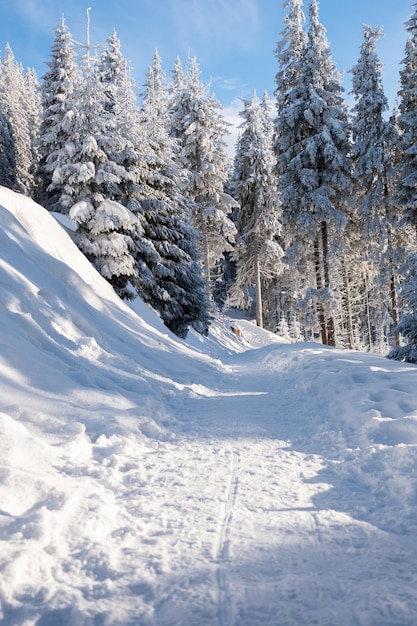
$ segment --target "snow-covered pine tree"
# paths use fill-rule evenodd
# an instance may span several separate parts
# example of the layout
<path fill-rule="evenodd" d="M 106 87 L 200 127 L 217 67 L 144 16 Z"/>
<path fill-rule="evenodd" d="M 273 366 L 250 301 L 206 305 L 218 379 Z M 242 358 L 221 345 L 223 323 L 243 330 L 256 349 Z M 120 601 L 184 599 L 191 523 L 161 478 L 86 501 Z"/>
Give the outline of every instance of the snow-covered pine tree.
<path fill-rule="evenodd" d="M 144 236 L 145 220 L 142 213 L 141 201 L 153 193 L 147 182 L 149 170 L 149 155 L 151 151 L 143 128 L 138 105 L 137 87 L 131 75 L 131 70 L 121 52 L 120 42 L 115 32 L 110 36 L 101 55 L 98 72 L 105 94 L 104 108 L 116 125 L 117 132 L 121 143 L 120 148 L 113 155 L 116 163 L 123 168 L 124 174 L 117 186 L 117 200 L 132 213 L 137 221 L 136 227 L 131 233 L 133 245 L 131 250 L 135 271 L 131 278 L 134 290 L 144 297 L 138 288 L 139 284 L 151 290 L 155 284 L 155 278 L 151 270 L 151 266 L 159 262 L 159 256 L 150 240 Z"/>
<path fill-rule="evenodd" d="M 207 290 L 200 260 L 198 233 L 190 224 L 185 211 L 186 202 L 182 194 L 184 173 L 174 160 L 176 142 L 169 133 L 168 112 L 168 94 L 161 59 L 156 50 L 148 73 L 140 113 L 140 126 L 146 138 L 146 166 L 137 170 L 138 182 L 143 192 L 139 196 L 140 208 L 137 212 L 141 215 L 144 231 L 144 237 L 156 254 L 151 256 L 147 250 L 138 250 L 136 256 L 140 268 L 143 264 L 150 269 L 154 280 L 149 282 L 139 269 L 135 285 L 141 297 L 158 311 L 167 327 L 179 336 L 184 337 L 191 326 L 204 335 L 208 333 L 209 320 Z"/>
<path fill-rule="evenodd" d="M 401 158 L 398 191 L 398 202 L 401 208 L 403 219 L 415 228 L 417 227 L 417 92 L 416 88 L 417 76 L 417 1 L 414 5 L 414 12 L 406 23 L 406 29 L 408 33 L 408 37 L 405 48 L 405 54 L 400 72 L 399 109 L 398 121 L 401 132 Z"/>
<path fill-rule="evenodd" d="M 68 206 L 63 207 L 60 201 L 61 196 L 64 190 L 65 180 L 60 185 L 57 179 L 52 186 L 52 178 L 54 171 L 67 161 L 66 146 L 70 145 L 74 112 L 72 108 L 74 101 L 71 96 L 75 86 L 79 81 L 74 49 L 71 35 L 63 18 L 61 24 L 56 29 L 53 44 L 51 50 L 51 60 L 47 62 L 49 69 L 42 78 L 41 87 L 42 118 L 39 133 L 38 149 L 39 153 L 39 166 L 36 174 L 37 182 L 37 199 L 40 204 L 49 210 L 59 212 L 68 211 Z"/>
<path fill-rule="evenodd" d="M 90 46 L 87 44 L 82 66 L 81 79 L 78 84 L 68 96 L 68 109 L 71 113 L 72 123 L 72 133 L 64 147 L 61 163 L 54 171 L 51 188 L 61 190 L 60 203 L 77 226 L 77 241 L 80 248 L 104 277 L 111 283 L 119 295 L 124 298 L 133 296 L 128 283 L 135 273 L 135 264 L 132 252 L 134 248 L 133 237 L 140 228 L 140 224 L 131 211 L 118 202 L 120 195 L 119 186 L 126 176 L 126 169 L 116 162 L 114 156 L 125 147 L 117 127 L 115 117 L 109 110 L 105 85 L 100 79 L 96 60 L 90 53 Z"/>
<path fill-rule="evenodd" d="M 405 53 L 400 73 L 399 108 L 398 123 L 400 131 L 399 153 L 400 151 L 397 194 L 396 199 L 402 218 L 402 222 L 409 226 L 413 234 L 413 246 L 415 251 L 417 220 L 417 93 L 416 89 L 417 75 L 417 1 L 411 16 L 406 23 L 406 28 L 408 36 L 405 48 Z M 417 298 L 417 258 L 415 254 L 409 252 L 404 268 L 404 278 L 400 289 L 405 305 L 399 316 L 399 323 L 394 332 L 407 338 L 408 344 L 404 346 L 396 346 L 390 353 L 390 358 L 412 362 L 417 362 Z"/>
<path fill-rule="evenodd" d="M 311 0 L 309 8 L 310 21 L 306 40 L 301 35 L 302 12 L 300 0 L 293 0 L 290 6 L 292 18 L 286 32 L 292 38 L 287 47 L 278 45 L 278 59 L 283 59 L 285 65 L 277 75 L 277 138 L 276 145 L 279 167 L 281 197 L 283 210 L 283 226 L 288 228 L 293 245 L 287 257 L 301 268 L 305 276 L 311 276 L 310 267 L 314 266 L 315 284 L 305 285 L 305 294 L 315 298 L 322 342 L 331 345 L 336 345 L 336 331 L 332 313 L 333 290 L 331 280 L 330 258 L 336 252 L 345 221 L 346 204 L 351 192 L 349 127 L 347 109 L 342 97 L 343 89 L 333 61 L 324 28 L 319 22 L 317 0 Z M 295 91 L 286 102 L 286 95 L 291 91 L 290 77 Z M 289 136 L 284 138 L 285 128 L 289 128 Z"/>
<path fill-rule="evenodd" d="M 10 113 L 8 91 L 4 78 L 4 73 L 0 71 L 0 185 L 13 189 L 17 189 L 16 172 L 16 165 L 15 144 L 13 130 L 10 120 Z"/>
<path fill-rule="evenodd" d="M 406 274 L 401 289 L 402 297 L 405 305 L 401 315 L 400 321 L 395 330 L 396 334 L 400 334 L 407 340 L 407 344 L 402 346 L 398 345 L 392 349 L 388 356 L 391 359 L 413 363 L 417 363 L 417 254 L 413 254 L 408 257 L 405 269 Z"/>
<path fill-rule="evenodd" d="M 177 95 L 171 108 L 171 132 L 179 143 L 178 159 L 180 164 L 189 174 L 183 192 L 191 204 L 193 223 L 201 236 L 201 249 L 207 281 L 218 278 L 219 264 L 226 251 L 231 251 L 235 233 L 235 226 L 228 216 L 236 203 L 229 193 L 225 193 L 225 185 L 229 172 L 229 159 L 226 152 L 224 138 L 227 132 L 227 126 L 221 114 L 221 106 L 213 94 L 209 95 L 207 88 L 200 79 L 200 69 L 194 57 L 189 63 L 185 88 Z"/>
<path fill-rule="evenodd" d="M 298 254 L 298 243 L 296 228 L 298 207 L 302 207 L 304 191 L 300 174 L 300 158 L 299 154 L 306 132 L 306 121 L 304 117 L 304 107 L 306 95 L 304 76 L 305 70 L 305 58 L 307 46 L 307 35 L 304 29 L 305 18 L 302 0 L 287 0 L 283 3 L 288 12 L 284 18 L 285 28 L 281 33 L 275 52 L 278 63 L 278 70 L 275 77 L 276 87 L 274 93 L 276 100 L 275 136 L 274 149 L 277 161 L 278 184 L 282 205 L 282 214 L 281 218 L 286 241 L 287 255 L 290 271 L 284 302 L 280 296 L 277 303 L 279 309 L 291 310 L 292 320 L 296 319 L 303 328 L 309 324 L 306 312 L 298 304 L 303 301 L 309 285 L 309 272 L 307 267 L 308 247 L 303 254 Z"/>
<path fill-rule="evenodd" d="M 9 44 L 6 44 L 4 58 L 1 64 L 0 70 L 2 74 L 2 81 L 4 90 L 7 97 L 9 121 L 13 134 L 15 173 L 15 183 L 14 190 L 29 196 L 33 193 L 34 187 L 32 148 L 31 135 L 25 101 L 26 89 L 25 81 L 22 66 L 16 61 Z"/>
<path fill-rule="evenodd" d="M 100 79 L 104 84 L 106 97 L 105 106 L 110 112 L 114 112 L 123 86 L 127 69 L 127 63 L 121 52 L 121 44 L 116 32 L 115 30 L 107 40 L 99 60 L 98 69 Z"/>
<path fill-rule="evenodd" d="M 171 100 L 170 107 L 171 107 L 172 102 L 175 102 L 177 96 L 180 95 L 186 86 L 186 76 L 182 64 L 181 60 L 178 56 L 175 61 L 174 68 L 172 71 L 172 77 L 171 82 L 168 88 Z"/>
<path fill-rule="evenodd" d="M 389 107 L 382 87 L 381 66 L 375 46 L 382 33 L 382 29 L 364 25 L 364 38 L 359 59 L 352 71 L 352 91 L 356 103 L 353 108 L 352 133 L 353 140 L 352 153 L 358 223 L 355 229 L 361 233 L 360 240 L 347 247 L 349 278 L 356 286 L 361 279 L 360 274 L 350 274 L 358 264 L 358 260 L 362 260 L 363 305 L 365 309 L 363 317 L 367 325 L 362 331 L 362 337 L 366 337 L 365 344 L 371 349 L 375 343 L 379 346 L 387 342 L 391 324 L 397 326 L 397 299 L 396 288 L 399 256 L 397 250 L 396 237 L 398 214 L 393 203 L 393 191 L 396 161 L 393 151 L 399 138 L 391 119 L 386 120 L 385 115 Z"/>
<path fill-rule="evenodd" d="M 326 311 L 326 297 L 332 298 L 330 263 L 330 255 L 337 251 L 338 243 L 345 221 L 345 214 L 351 198 L 352 188 L 350 154 L 350 132 L 347 107 L 344 103 L 341 79 L 332 60 L 325 29 L 319 21 L 317 0 L 311 0 L 309 8 L 310 22 L 308 32 L 306 82 L 308 86 L 308 96 L 305 116 L 309 129 L 305 144 L 305 170 L 302 175 L 307 194 L 308 213 L 312 218 L 315 225 L 316 237 L 313 243 L 317 290 L 319 298 L 321 334 L 323 342 L 336 346 L 336 331 L 332 314 Z M 324 289 L 324 298 L 320 293 Z"/>
<path fill-rule="evenodd" d="M 41 120 L 41 98 L 39 82 L 36 72 L 33 68 L 27 68 L 24 74 L 24 83 L 25 91 L 23 100 L 28 122 L 31 146 L 31 173 L 34 177 L 34 184 L 35 188 L 32 193 L 36 196 L 38 182 L 36 174 L 37 174 L 39 162 L 39 136 Z"/>
<path fill-rule="evenodd" d="M 256 318 L 258 326 L 263 327 L 263 314 L 262 281 L 274 278 L 282 271 L 283 250 L 278 241 L 281 234 L 280 211 L 280 203 L 275 172 L 275 161 L 272 142 L 272 123 L 265 108 L 266 98 L 263 107 L 255 93 L 251 100 L 244 101 L 244 110 L 240 113 L 243 120 L 241 127 L 243 129 L 238 141 L 235 161 L 234 182 L 234 196 L 239 205 L 236 222 L 237 231 L 235 248 L 231 256 L 236 264 L 236 278 L 229 295 L 230 304 L 243 308 L 248 308 L 250 300 L 249 289 L 255 286 Z"/>

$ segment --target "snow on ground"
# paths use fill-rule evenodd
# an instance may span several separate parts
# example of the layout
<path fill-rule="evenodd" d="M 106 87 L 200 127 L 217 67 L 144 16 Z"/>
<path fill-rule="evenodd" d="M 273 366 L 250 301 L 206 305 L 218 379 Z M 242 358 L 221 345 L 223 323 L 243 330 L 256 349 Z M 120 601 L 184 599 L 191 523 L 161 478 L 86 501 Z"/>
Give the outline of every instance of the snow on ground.
<path fill-rule="evenodd" d="M 131 308 L 117 299 L 109 285 L 96 274 L 55 219 L 31 201 L 1 188 L 0 201 L 0 624 L 11 626 L 415 626 L 417 611 L 417 368 L 372 355 L 326 348 L 316 344 L 289 344 L 243 320 L 215 319 L 208 339 L 191 333 L 186 343 L 170 334 L 154 313 L 137 300 Z M 232 324 L 243 330 L 240 338 L 229 331 Z"/>

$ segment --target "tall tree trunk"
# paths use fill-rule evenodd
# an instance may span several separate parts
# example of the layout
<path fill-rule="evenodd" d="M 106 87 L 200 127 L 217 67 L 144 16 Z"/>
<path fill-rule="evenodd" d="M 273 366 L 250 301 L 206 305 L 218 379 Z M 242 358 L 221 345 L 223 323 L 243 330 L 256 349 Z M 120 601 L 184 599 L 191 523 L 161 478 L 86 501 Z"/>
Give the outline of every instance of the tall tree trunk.
<path fill-rule="evenodd" d="M 260 266 L 258 257 L 256 257 L 255 264 L 255 274 L 256 306 L 256 322 L 258 327 L 263 328 L 263 311 L 262 294 L 261 281 Z"/>
<path fill-rule="evenodd" d="M 390 277 L 390 289 L 391 311 L 391 315 L 393 322 L 393 329 L 398 325 L 398 306 L 397 297 L 396 280 L 396 276 L 394 270 L 393 254 L 392 245 L 392 235 L 390 226 L 388 226 L 388 243 L 389 255 Z M 397 348 L 400 344 L 400 339 L 398 334 L 394 334 L 394 344 Z"/>
<path fill-rule="evenodd" d="M 328 233 L 327 222 L 323 221 L 321 224 L 321 232 L 323 251 L 323 263 L 324 285 L 326 289 L 330 290 L 330 275 L 328 257 Z M 333 317 L 329 317 L 326 322 L 327 336 L 327 345 L 332 346 L 336 345 L 335 331 L 335 327 Z"/>
<path fill-rule="evenodd" d="M 204 272 L 207 283 L 208 298 L 210 303 L 213 304 L 213 299 L 211 279 L 210 266 L 210 248 L 207 234 L 204 238 L 204 251 L 203 260 Z"/>
<path fill-rule="evenodd" d="M 366 270 L 364 282 L 365 290 L 365 303 L 366 323 L 367 327 L 368 341 L 369 351 L 373 350 L 372 349 L 372 338 L 370 312 L 369 302 L 368 281 L 368 275 Z"/>
<path fill-rule="evenodd" d="M 396 328 L 398 324 L 398 308 L 397 299 L 396 282 L 396 278 L 393 270 L 393 266 L 392 259 L 390 259 L 391 270 L 390 275 L 391 273 L 390 280 L 390 291 L 392 314 L 391 316 L 393 321 L 393 328 Z M 400 344 L 399 335 L 395 333 L 394 338 L 394 344 L 397 348 Z"/>
<path fill-rule="evenodd" d="M 316 285 L 319 293 L 323 287 L 322 276 L 321 271 L 320 252 L 320 248 L 318 236 L 314 239 L 314 261 L 316 277 Z M 320 294 L 317 300 L 317 310 L 320 327 L 322 343 L 327 346 L 327 334 L 326 321 Z"/>
<path fill-rule="evenodd" d="M 348 274 L 345 261 L 343 258 L 342 263 L 342 276 L 344 291 L 344 295 L 343 299 L 345 312 L 347 333 L 348 345 L 348 349 L 353 349 L 353 328 L 352 321 L 351 298 L 349 280 Z"/>

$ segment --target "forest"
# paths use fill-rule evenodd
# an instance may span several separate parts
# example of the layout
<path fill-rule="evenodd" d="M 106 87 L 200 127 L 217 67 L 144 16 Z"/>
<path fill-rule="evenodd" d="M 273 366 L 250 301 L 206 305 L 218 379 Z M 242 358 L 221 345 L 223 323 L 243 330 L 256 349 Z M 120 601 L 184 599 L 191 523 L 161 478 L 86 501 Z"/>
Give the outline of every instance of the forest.
<path fill-rule="evenodd" d="M 285 25 L 275 50 L 277 69 L 274 94 L 256 95 L 242 103 L 240 132 L 232 162 L 226 151 L 227 124 L 219 102 L 202 79 L 197 58 L 188 59 L 186 68 L 178 58 L 168 80 L 157 49 L 141 91 L 136 85 L 115 31 L 100 49 L 75 44 L 64 18 L 56 29 L 46 73 L 39 79 L 33 69 L 23 69 L 7 44 L 0 65 L 0 184 L 32 198 L 52 213 L 68 215 L 78 247 L 123 300 L 139 297 L 158 312 L 166 327 L 182 338 L 192 329 L 207 335 L 212 317 L 225 306 L 245 310 L 259 325 L 292 341 L 313 341 L 336 347 L 370 351 L 403 361 L 417 362 L 417 39 L 417 2 L 406 26 L 408 36 L 400 71 L 400 86 L 395 109 L 390 111 L 383 87 L 377 45 L 383 30 L 365 25 L 359 58 L 351 71 L 354 105 L 349 107 L 319 13 L 317 0 L 310 0 L 305 14 L 302 0 L 287 0 Z"/>

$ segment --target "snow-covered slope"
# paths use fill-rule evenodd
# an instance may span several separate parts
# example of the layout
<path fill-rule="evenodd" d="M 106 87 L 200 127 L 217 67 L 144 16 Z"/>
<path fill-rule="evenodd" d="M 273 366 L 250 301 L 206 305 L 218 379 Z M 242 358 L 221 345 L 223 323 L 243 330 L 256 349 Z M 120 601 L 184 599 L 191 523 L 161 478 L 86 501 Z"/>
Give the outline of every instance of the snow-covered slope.
<path fill-rule="evenodd" d="M 184 343 L 169 333 L 154 313 L 137 300 L 131 307 L 120 301 L 106 282 L 91 267 L 56 220 L 34 202 L 0 188 L 0 623 L 5 626 L 258 626 L 325 626 L 415 626 L 417 611 L 417 368 L 366 354 L 328 349 L 316 344 L 288 344 L 242 320 L 216 319 L 208 339 L 192 334 Z M 229 330 L 232 324 L 242 329 L 240 339 Z"/>

